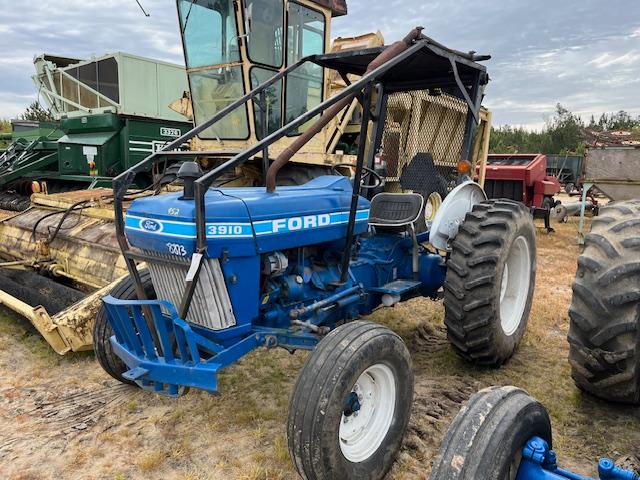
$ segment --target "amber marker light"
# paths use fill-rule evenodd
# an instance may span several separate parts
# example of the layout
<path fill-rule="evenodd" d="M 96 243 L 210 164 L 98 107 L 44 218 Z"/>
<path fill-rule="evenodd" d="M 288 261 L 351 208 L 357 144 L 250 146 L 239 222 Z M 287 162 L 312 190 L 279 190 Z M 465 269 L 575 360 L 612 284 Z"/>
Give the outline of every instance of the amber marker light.
<path fill-rule="evenodd" d="M 457 169 L 460 174 L 470 175 L 471 173 L 472 167 L 471 163 L 467 160 L 461 160 L 458 164 L 458 165 Z"/>

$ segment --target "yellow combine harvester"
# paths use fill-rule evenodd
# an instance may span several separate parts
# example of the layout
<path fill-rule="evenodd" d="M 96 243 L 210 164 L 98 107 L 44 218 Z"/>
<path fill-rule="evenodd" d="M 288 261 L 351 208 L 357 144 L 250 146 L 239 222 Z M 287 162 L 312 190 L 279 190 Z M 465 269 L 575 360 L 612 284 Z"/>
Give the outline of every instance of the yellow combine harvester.
<path fill-rule="evenodd" d="M 28 318 L 59 355 L 92 348 L 92 323 L 101 298 L 127 273 L 115 236 L 111 189 L 96 189 L 47 195 L 40 193 L 32 195 L 32 207 L 23 213 L 0 212 L 0 303 Z M 198 125 L 303 57 L 329 51 L 362 50 L 380 51 L 384 42 L 380 33 L 337 39 L 330 45 L 331 17 L 347 14 L 345 0 L 253 0 L 217 2 L 178 0 L 177 5 L 190 89 L 170 107 Z M 440 184 L 433 192 L 420 192 L 426 197 L 425 222 L 432 218 L 455 177 L 459 161 L 468 158 L 474 167 L 479 162 L 482 180 L 487 152 L 491 118 L 489 111 L 480 108 L 478 126 L 470 122 L 469 106 L 462 98 L 443 91 L 416 90 L 389 94 L 380 152 L 376 152 L 374 169 L 386 177 L 385 189 L 392 191 L 415 190 L 408 175 L 424 152 L 430 152 Z M 309 70 L 296 70 L 266 90 L 266 94 L 249 102 L 248 106 L 201 133 L 189 146 L 191 150 L 205 152 L 196 158 L 204 170 L 213 168 L 341 90 L 353 80 L 316 66 Z M 359 139 L 361 108 L 356 98 L 294 157 L 279 174 L 279 182 L 295 185 L 327 172 L 340 163 L 343 170 L 353 163 Z M 288 148 L 298 137 L 285 137 L 220 181 L 226 185 L 260 185 L 270 161 Z M 150 195 L 171 187 L 163 180 L 176 178 L 169 164 L 164 172 L 155 172 L 156 183 L 145 192 L 131 192 L 131 196 Z M 299 129 L 300 134 L 313 120 Z M 367 137 L 366 145 L 375 144 Z"/>

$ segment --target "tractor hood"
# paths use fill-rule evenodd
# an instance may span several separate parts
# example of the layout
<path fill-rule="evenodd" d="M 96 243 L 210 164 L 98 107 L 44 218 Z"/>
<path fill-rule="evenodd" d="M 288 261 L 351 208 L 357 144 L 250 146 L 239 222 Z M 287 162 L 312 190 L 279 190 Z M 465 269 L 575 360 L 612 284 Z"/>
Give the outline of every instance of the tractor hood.
<path fill-rule="evenodd" d="M 218 257 L 225 251 L 232 256 L 246 256 L 289 248 L 340 240 L 346 236 L 352 192 L 351 184 L 346 177 L 321 176 L 301 186 L 279 187 L 276 193 L 267 193 L 263 187 L 210 189 L 205 196 L 206 214 L 207 254 L 211 257 Z M 183 256 L 189 256 L 194 252 L 196 243 L 195 204 L 194 200 L 182 200 L 182 192 L 135 200 L 128 209 L 125 221 L 126 234 L 131 245 L 146 251 Z M 355 234 L 365 233 L 368 226 L 369 202 L 360 196 L 357 210 Z"/>

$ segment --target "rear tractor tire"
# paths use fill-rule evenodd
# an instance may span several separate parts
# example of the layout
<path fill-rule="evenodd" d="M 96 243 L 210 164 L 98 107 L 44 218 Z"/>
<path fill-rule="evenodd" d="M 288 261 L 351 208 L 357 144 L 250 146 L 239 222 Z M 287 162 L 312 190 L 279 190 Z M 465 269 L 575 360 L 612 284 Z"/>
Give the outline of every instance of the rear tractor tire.
<path fill-rule="evenodd" d="M 515 387 L 491 387 L 474 394 L 454 419 L 445 436 L 431 472 L 430 480 L 515 480 L 522 456 L 522 447 L 534 436 L 542 438 L 551 448 L 552 434 L 549 416 L 544 406 L 531 397 L 524 391 Z"/>
<path fill-rule="evenodd" d="M 521 203 L 503 199 L 496 199 L 477 204 L 466 216 L 452 244 L 452 252 L 447 264 L 444 299 L 445 317 L 448 338 L 456 352 L 463 358 L 476 364 L 496 367 L 501 365 L 512 356 L 524 335 L 531 306 L 535 283 L 536 265 L 535 227 L 528 209 Z"/>
<path fill-rule="evenodd" d="M 398 451 L 409 420 L 413 396 L 413 374 L 409 353 L 401 338 L 386 327 L 366 321 L 355 321 L 341 326 L 329 333 L 309 356 L 297 379 L 290 401 L 287 435 L 289 451 L 299 474 L 307 480 L 326 479 L 381 479 L 390 469 Z"/>
<path fill-rule="evenodd" d="M 640 402 L 640 200 L 613 203 L 601 208 L 599 217 L 593 219 L 591 231 L 585 238 L 585 250 L 578 259 L 578 267 L 572 289 L 573 293 L 571 305 L 569 310 L 570 324 L 568 339 L 570 345 L 569 358 L 573 378 L 579 388 L 605 400 L 636 404 Z"/>
<path fill-rule="evenodd" d="M 129 369 L 114 352 L 111 345 L 110 339 L 114 334 L 103 303 L 99 309 L 96 315 L 93 332 L 93 345 L 95 354 L 99 364 L 110 376 L 123 383 L 133 385 L 137 384 L 121 375 Z M 126 300 L 137 300 L 137 295 L 135 289 L 135 284 L 132 278 L 128 276 L 115 286 L 110 293 L 114 298 Z M 157 298 L 154 290 L 149 271 L 146 269 L 141 269 L 140 275 L 147 298 L 152 299 Z"/>

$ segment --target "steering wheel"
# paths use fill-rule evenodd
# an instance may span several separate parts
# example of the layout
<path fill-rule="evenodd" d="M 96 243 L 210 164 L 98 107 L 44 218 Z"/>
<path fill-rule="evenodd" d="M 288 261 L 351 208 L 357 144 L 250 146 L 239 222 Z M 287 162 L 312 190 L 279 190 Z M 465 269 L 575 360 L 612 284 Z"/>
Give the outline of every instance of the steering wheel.
<path fill-rule="evenodd" d="M 381 186 L 384 182 L 384 181 L 380 174 L 379 174 L 372 169 L 363 165 L 362 167 L 361 183 L 360 188 L 363 189 L 373 189 Z M 337 168 L 345 168 L 354 169 L 355 167 L 352 163 L 337 163 L 332 166 L 331 170 L 334 175 L 343 175 Z M 373 177 L 373 184 L 367 184 L 366 180 L 371 177 Z M 354 178 L 352 175 L 350 178 L 353 183 Z"/>

